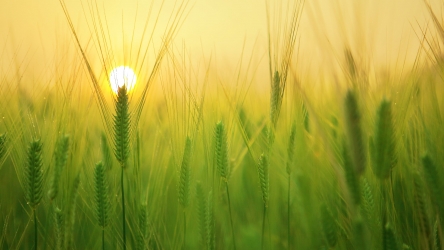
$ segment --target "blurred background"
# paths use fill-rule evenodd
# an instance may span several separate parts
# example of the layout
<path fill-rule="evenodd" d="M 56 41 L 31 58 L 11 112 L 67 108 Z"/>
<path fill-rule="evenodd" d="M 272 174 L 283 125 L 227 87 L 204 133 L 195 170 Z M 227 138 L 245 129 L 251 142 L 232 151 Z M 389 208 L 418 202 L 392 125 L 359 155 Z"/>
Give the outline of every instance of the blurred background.
<path fill-rule="evenodd" d="M 355 60 L 363 67 L 381 71 L 401 70 L 406 65 L 412 65 L 420 47 L 419 41 L 424 32 L 433 34 L 434 27 L 425 4 L 422 0 L 307 0 L 304 4 L 296 45 L 295 56 L 299 70 L 316 78 L 320 70 L 338 71 L 338 62 L 343 61 L 345 47 L 349 48 L 355 56 Z M 248 57 L 254 58 L 254 63 L 260 67 L 268 68 L 266 1 L 250 0 L 193 0 L 188 2 L 187 15 L 174 40 L 174 45 L 182 50 L 185 48 L 191 60 L 200 60 L 211 57 L 220 67 L 234 67 L 243 52 Z M 73 45 L 74 41 L 59 1 L 55 0 L 34 1 L 30 0 L 2 0 L 0 15 L 0 43 L 1 69 L 7 73 L 17 70 L 18 66 L 35 76 L 45 76 L 47 69 L 69 53 L 78 53 Z M 107 24 L 108 38 L 115 51 L 123 51 L 131 45 L 137 47 L 147 19 L 152 23 L 160 12 L 155 39 L 160 39 L 171 15 L 171 11 L 180 3 L 174 0 L 156 1 L 125 0 L 85 1 L 66 1 L 67 9 L 83 46 L 90 45 L 93 29 L 91 18 L 100 16 L 101 21 Z M 429 3 L 439 14 L 442 7 L 441 1 L 434 0 Z M 286 1 L 276 1 L 285 11 Z M 280 16 L 276 10 L 271 16 Z M 100 14 L 91 9 L 98 9 Z"/>

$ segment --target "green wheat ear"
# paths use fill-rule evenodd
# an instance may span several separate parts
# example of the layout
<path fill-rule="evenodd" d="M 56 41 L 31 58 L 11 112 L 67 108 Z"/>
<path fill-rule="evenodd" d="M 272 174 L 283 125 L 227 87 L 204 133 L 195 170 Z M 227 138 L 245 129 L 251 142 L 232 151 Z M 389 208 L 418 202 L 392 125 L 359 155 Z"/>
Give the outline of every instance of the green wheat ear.
<path fill-rule="evenodd" d="M 217 165 L 217 169 L 219 174 L 226 182 L 228 181 L 229 171 L 228 150 L 227 137 L 225 129 L 225 127 L 222 121 L 219 121 L 216 125 L 214 134 L 215 138 L 215 148 Z"/>
<path fill-rule="evenodd" d="M 287 153 L 288 159 L 286 168 L 287 174 L 291 174 L 292 171 L 291 166 L 293 162 L 295 147 L 296 129 L 296 123 L 293 122 L 291 129 L 290 134 L 288 145 Z"/>
<path fill-rule="evenodd" d="M 147 206 L 146 204 L 142 204 L 140 207 L 139 214 L 139 232 L 138 239 L 137 243 L 138 245 L 137 249 L 141 250 L 146 249 L 147 242 L 148 222 Z"/>
<path fill-rule="evenodd" d="M 280 106 L 281 100 L 281 91 L 280 76 L 278 71 L 276 71 L 274 75 L 271 88 L 270 107 L 270 118 L 274 128 L 275 126 L 276 128 L 277 118 L 278 120 Z"/>
<path fill-rule="evenodd" d="M 430 191 L 430 195 L 432 199 L 432 203 L 438 208 L 438 212 L 441 213 L 443 208 L 443 203 L 441 197 L 441 193 L 442 187 L 437 168 L 436 168 L 435 164 L 431 158 L 428 154 L 427 154 L 422 157 L 422 162 L 424 169 L 424 176 L 427 184 Z"/>
<path fill-rule="evenodd" d="M 347 93 L 345 100 L 345 121 L 346 129 L 348 140 L 348 146 L 351 152 L 352 163 L 355 169 L 356 174 L 359 176 L 364 173 L 365 169 L 366 157 L 362 131 L 361 126 L 361 117 L 358 105 L 356 94 L 350 90 Z"/>
<path fill-rule="evenodd" d="M 1 135 L 0 136 L 0 161 L 5 154 L 6 152 L 6 133 L 5 133 Z"/>
<path fill-rule="evenodd" d="M 259 159 L 258 166 L 258 171 L 261 188 L 262 192 L 263 200 L 265 207 L 268 207 L 269 195 L 269 164 L 267 156 L 264 154 L 262 154 Z"/>
<path fill-rule="evenodd" d="M 27 163 L 25 171 L 26 183 L 27 188 L 26 189 L 26 199 L 28 204 L 35 210 L 41 200 L 43 192 L 43 181 L 42 158 L 42 143 L 38 140 L 34 140 L 30 145 L 28 149 L 28 156 Z"/>
<path fill-rule="evenodd" d="M 99 226 L 103 228 L 107 227 L 108 221 L 108 216 L 110 207 L 108 195 L 108 183 L 107 179 L 105 166 L 100 162 L 96 164 L 94 171 L 94 185 L 95 197 L 96 209 L 95 209 L 98 222 Z"/>
<path fill-rule="evenodd" d="M 441 250 L 442 248 L 440 233 L 439 224 L 439 218 L 437 218 L 434 225 L 434 250 Z"/>
<path fill-rule="evenodd" d="M 373 162 L 372 166 L 374 174 L 381 179 L 385 179 L 389 177 L 391 169 L 392 169 L 395 163 L 394 150 L 395 152 L 395 145 L 394 130 L 392 120 L 392 116 L 391 105 L 389 101 L 383 100 L 380 105 L 378 112 L 376 125 L 376 129 L 374 141 L 370 140 L 370 150 Z"/>
<path fill-rule="evenodd" d="M 121 167 L 125 167 L 129 154 L 129 147 L 130 125 L 129 102 L 128 97 L 127 90 L 125 86 L 118 88 L 117 99 L 115 103 L 114 129 L 114 142 L 115 152 L 114 152 L 116 159 L 120 162 Z"/>
<path fill-rule="evenodd" d="M 62 250 L 64 246 L 65 233 L 64 222 L 64 216 L 61 209 L 57 207 L 55 207 L 54 212 L 55 227 L 56 245 L 56 249 L 58 250 Z"/>
<path fill-rule="evenodd" d="M 399 249 L 396 239 L 395 233 L 394 232 L 390 225 L 390 224 L 387 223 L 383 231 L 383 249 L 386 250 L 395 250 Z"/>
<path fill-rule="evenodd" d="M 414 197 L 417 209 L 419 210 L 418 214 L 419 218 L 421 232 L 429 239 L 431 234 L 430 229 L 430 224 L 429 219 L 427 214 L 428 208 L 424 195 L 424 186 L 421 178 L 419 174 L 420 173 L 414 173 L 413 177 L 414 191 Z"/>
<path fill-rule="evenodd" d="M 181 205 L 185 208 L 189 205 L 190 187 L 190 175 L 191 177 L 190 170 L 191 172 L 189 164 L 190 165 L 191 154 L 192 142 L 191 140 L 188 136 L 186 139 L 184 152 L 183 155 L 180 172 L 179 187 L 179 201 Z"/>
<path fill-rule="evenodd" d="M 337 243 L 338 240 L 337 235 L 338 228 L 336 223 L 335 218 L 332 213 L 329 209 L 324 203 L 321 207 L 321 215 L 322 227 L 324 234 L 325 237 L 330 248 L 334 248 Z"/>
<path fill-rule="evenodd" d="M 371 221 L 375 219 L 373 215 L 375 210 L 375 205 L 373 193 L 369 183 L 367 179 L 366 178 L 362 178 L 362 189 L 363 207 L 363 211 L 367 220 Z"/>
<path fill-rule="evenodd" d="M 68 156 L 69 144 L 69 136 L 65 135 L 58 139 L 56 146 L 54 156 L 55 154 L 55 164 L 51 181 L 50 180 L 50 185 L 48 193 L 50 200 L 54 200 L 56 197 L 59 191 L 59 183 L 61 176 L 63 170 L 66 164 Z"/>

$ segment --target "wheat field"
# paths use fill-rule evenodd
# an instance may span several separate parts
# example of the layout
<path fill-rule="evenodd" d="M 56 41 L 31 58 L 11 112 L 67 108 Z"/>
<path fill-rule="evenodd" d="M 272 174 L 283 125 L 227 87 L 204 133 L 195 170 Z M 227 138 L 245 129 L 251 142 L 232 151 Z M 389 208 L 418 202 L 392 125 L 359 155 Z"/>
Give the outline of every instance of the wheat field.
<path fill-rule="evenodd" d="M 358 31 L 361 24 L 367 39 L 359 35 L 353 25 L 341 25 L 340 39 L 324 39 L 317 54 L 301 49 L 310 37 L 304 33 L 307 23 L 326 14 L 309 1 L 264 1 L 264 44 L 246 39 L 238 53 L 229 64 L 217 52 L 198 55 L 187 49 L 187 40 L 176 39 L 189 18 L 193 20 L 193 1 L 177 1 L 163 10 L 163 1 L 154 1 L 150 8 L 139 10 L 148 17 L 118 30 L 130 37 L 121 43 L 111 37 L 113 21 L 95 1 L 84 1 L 82 13 L 88 26 L 80 26 L 67 1 L 60 0 L 57 4 L 67 31 L 60 34 L 52 61 L 34 67 L 46 69 L 36 75 L 33 64 L 0 50 L 0 194 L 0 249 L 385 249 L 442 249 L 444 222 L 444 127 L 443 70 L 444 20 L 440 12 L 444 2 L 418 1 L 425 11 L 425 23 L 411 23 L 413 49 L 386 52 L 395 56 L 394 63 L 379 66 L 380 57 L 367 44 L 372 38 L 359 16 L 372 17 L 357 6 L 348 6 L 358 14 L 351 17 Z M 135 76 L 117 76 L 110 74 L 113 69 L 123 65 L 133 68 Z M 125 81 L 113 89 L 112 82 L 120 77 Z M 314 30 L 316 39 L 329 34 Z M 136 77 L 136 85 L 128 85 L 128 78 Z M 337 14 L 332 17 L 340 23 L 343 16 Z M 357 34 L 353 39 L 341 34 Z M 319 50 L 326 59 L 319 60 Z"/>

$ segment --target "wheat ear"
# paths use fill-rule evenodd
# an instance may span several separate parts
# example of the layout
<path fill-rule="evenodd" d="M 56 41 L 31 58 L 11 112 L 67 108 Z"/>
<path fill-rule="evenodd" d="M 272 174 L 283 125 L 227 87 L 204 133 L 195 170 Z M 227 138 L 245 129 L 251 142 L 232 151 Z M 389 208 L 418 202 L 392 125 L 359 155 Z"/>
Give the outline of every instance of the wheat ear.
<path fill-rule="evenodd" d="M 179 187 L 178 194 L 179 192 L 179 202 L 183 208 L 184 232 L 184 238 L 183 245 L 185 249 L 186 247 L 186 209 L 189 205 L 190 187 L 190 167 L 191 151 L 192 143 L 191 138 L 187 137 L 185 142 L 185 146 L 180 170 Z"/>
<path fill-rule="evenodd" d="M 129 154 L 130 134 L 130 124 L 129 103 L 129 99 L 125 85 L 118 89 L 117 99 L 115 101 L 115 106 L 114 127 L 114 153 L 116 158 L 120 164 L 121 168 L 121 193 L 122 211 L 122 215 L 123 249 L 126 250 L 126 224 L 125 203 L 124 180 L 124 170 L 126 167 Z"/>
<path fill-rule="evenodd" d="M 29 204 L 33 210 L 35 236 L 35 246 L 34 250 L 38 248 L 38 225 L 36 213 L 36 209 L 42 199 L 43 189 L 42 151 L 42 143 L 38 140 L 34 140 L 30 145 L 28 149 L 28 155 L 26 167 L 25 171 L 26 183 L 26 196 L 27 204 Z"/>
<path fill-rule="evenodd" d="M 370 147 L 372 154 L 373 163 L 372 165 L 374 174 L 381 179 L 385 179 L 389 177 L 391 169 L 394 166 L 395 160 L 394 154 L 395 148 L 394 128 L 393 127 L 391 106 L 389 101 L 383 100 L 380 105 L 378 110 L 376 126 L 375 138 L 374 145 L 372 139 L 370 142 Z"/>
<path fill-rule="evenodd" d="M 95 208 L 97 219 L 99 225 L 102 229 L 102 249 L 105 249 L 105 228 L 108 223 L 108 216 L 110 207 L 108 195 L 108 184 L 105 167 L 101 162 L 96 164 L 94 171 L 94 182 L 95 200 L 96 208 Z"/>
<path fill-rule="evenodd" d="M 356 174 L 359 176 L 364 173 L 365 169 L 366 159 L 366 152 L 364 144 L 363 135 L 361 127 L 361 116 L 358 104 L 358 101 L 355 93 L 349 90 L 346 95 L 345 102 L 345 121 L 346 129 L 348 140 L 348 146 L 351 153 L 352 164 L 355 169 Z"/>

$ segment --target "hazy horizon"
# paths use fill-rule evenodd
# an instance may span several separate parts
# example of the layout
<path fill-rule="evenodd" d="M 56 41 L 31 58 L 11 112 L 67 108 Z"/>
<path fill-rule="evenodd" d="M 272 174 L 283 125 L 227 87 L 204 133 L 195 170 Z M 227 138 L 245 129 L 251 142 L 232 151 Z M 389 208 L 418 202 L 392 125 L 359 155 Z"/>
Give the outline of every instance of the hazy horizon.
<path fill-rule="evenodd" d="M 299 71 L 305 72 L 332 71 L 338 70 L 339 63 L 343 57 L 343 52 L 346 47 L 350 48 L 361 66 L 377 70 L 398 68 L 404 63 L 411 65 L 419 49 L 418 34 L 428 26 L 428 32 L 434 32 L 433 24 L 422 0 L 366 1 L 329 1 L 317 0 L 305 2 L 296 44 L 297 58 L 294 62 Z M 235 68 L 243 50 L 247 60 L 254 51 L 254 62 L 264 69 L 268 68 L 267 41 L 267 23 L 265 1 L 246 0 L 236 1 L 195 0 L 189 2 L 189 12 L 174 41 L 174 46 L 180 49 L 185 46 L 191 59 L 197 61 L 210 58 L 223 70 Z M 51 67 L 67 53 L 78 53 L 73 43 L 73 38 L 58 0 L 31 1 L 25 0 L 8 1 L 0 18 L 0 53 L 2 60 L 3 71 L 9 72 L 18 66 L 10 67 L 13 63 L 27 68 L 27 72 L 37 75 L 41 74 L 41 70 Z M 99 8 L 106 16 L 106 20 L 114 49 L 121 54 L 130 45 L 132 33 L 134 31 L 133 47 L 138 45 L 137 36 L 141 35 L 149 7 L 148 1 L 96 1 Z M 86 21 L 92 16 L 86 0 L 79 2 L 66 2 L 69 13 L 81 40 L 82 46 L 86 46 L 92 35 Z M 174 2 L 167 0 L 157 27 L 159 32 L 153 39 L 160 39 Z M 156 1 L 152 14 L 158 13 L 161 1 Z M 437 7 L 441 4 L 437 1 L 430 4 Z"/>

